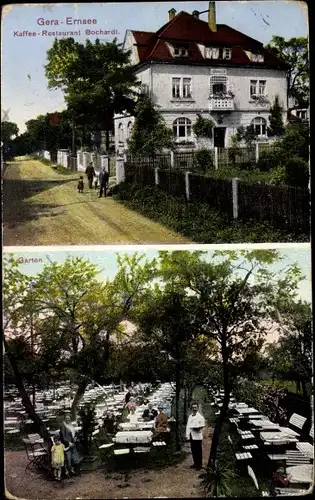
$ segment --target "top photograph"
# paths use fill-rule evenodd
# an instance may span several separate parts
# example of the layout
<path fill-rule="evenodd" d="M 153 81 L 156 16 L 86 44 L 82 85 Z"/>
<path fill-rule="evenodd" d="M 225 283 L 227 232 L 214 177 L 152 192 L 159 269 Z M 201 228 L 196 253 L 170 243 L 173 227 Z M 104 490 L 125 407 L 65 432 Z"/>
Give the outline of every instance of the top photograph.
<path fill-rule="evenodd" d="M 309 92 L 309 15 L 306 2 L 277 1 L 236 1 L 133 3 L 84 3 L 8 5 L 2 10 L 2 66 L 1 173 L 3 188 L 3 246 L 161 244 L 306 243 L 310 241 Z"/>

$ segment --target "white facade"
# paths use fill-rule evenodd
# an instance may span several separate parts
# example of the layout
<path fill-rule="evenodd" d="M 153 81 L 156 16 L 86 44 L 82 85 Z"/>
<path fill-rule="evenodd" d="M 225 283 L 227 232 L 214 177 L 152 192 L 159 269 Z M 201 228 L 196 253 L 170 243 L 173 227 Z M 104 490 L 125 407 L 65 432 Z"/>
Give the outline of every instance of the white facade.
<path fill-rule="evenodd" d="M 161 112 L 168 126 L 179 136 L 176 140 L 181 148 L 191 149 L 198 146 L 198 142 L 194 136 L 192 126 L 196 122 L 198 114 L 212 119 L 216 127 L 225 129 L 222 146 L 227 147 L 231 145 L 231 137 L 235 134 L 238 127 L 253 124 L 260 130 L 261 139 L 266 137 L 270 107 L 278 94 L 280 103 L 283 107 L 283 120 L 286 124 L 287 114 L 287 83 L 285 71 L 276 69 L 268 69 L 256 67 L 211 66 L 149 63 L 140 67 L 136 73 L 138 78 L 150 93 L 153 102 Z M 115 137 L 116 151 L 122 152 L 127 146 L 126 140 L 129 135 L 133 117 L 115 116 Z M 134 53 L 131 59 L 133 63 L 138 63 L 138 58 L 131 32 L 127 32 L 124 45 Z M 219 89 L 223 89 L 221 94 L 230 94 L 223 97 L 214 96 L 213 91 Z M 208 146 L 213 147 L 213 139 Z"/>

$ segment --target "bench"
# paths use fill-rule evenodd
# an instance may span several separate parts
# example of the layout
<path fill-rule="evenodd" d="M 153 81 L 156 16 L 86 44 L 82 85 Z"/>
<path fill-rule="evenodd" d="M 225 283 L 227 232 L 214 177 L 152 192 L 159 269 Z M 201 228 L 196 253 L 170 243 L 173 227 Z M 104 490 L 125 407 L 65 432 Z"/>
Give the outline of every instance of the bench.
<path fill-rule="evenodd" d="M 299 465 L 309 464 L 311 461 L 310 457 L 308 457 L 304 455 L 298 450 L 286 450 L 285 453 L 279 454 L 268 454 L 269 459 L 273 461 L 279 461 L 284 462 L 285 468 L 287 467 Z"/>
<path fill-rule="evenodd" d="M 252 450 L 257 449 L 259 448 L 257 444 L 253 444 L 249 445 L 243 445 L 243 449 L 246 450 Z"/>
<path fill-rule="evenodd" d="M 255 439 L 255 438 L 254 434 L 250 431 L 244 431 L 240 429 L 237 429 L 237 431 L 239 434 L 242 440 L 249 439 Z"/>
<path fill-rule="evenodd" d="M 236 460 L 240 461 L 241 460 L 250 460 L 253 458 L 250 452 L 235 452 L 233 441 L 230 435 L 228 435 L 228 441 L 230 442 L 233 452 L 235 456 Z"/>
<path fill-rule="evenodd" d="M 314 458 L 314 446 L 311 444 L 307 442 L 298 442 L 297 445 L 297 449 L 304 455 L 312 459 Z"/>

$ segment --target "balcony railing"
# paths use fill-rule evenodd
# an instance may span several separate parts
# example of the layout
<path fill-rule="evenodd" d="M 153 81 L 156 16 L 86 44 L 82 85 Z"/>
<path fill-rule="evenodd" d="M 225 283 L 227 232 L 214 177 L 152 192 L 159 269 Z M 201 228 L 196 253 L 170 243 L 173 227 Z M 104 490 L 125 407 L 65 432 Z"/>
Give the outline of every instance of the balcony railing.
<path fill-rule="evenodd" d="M 209 106 L 210 110 L 214 111 L 218 110 L 219 111 L 223 111 L 225 110 L 230 111 L 235 109 L 234 102 L 234 96 L 228 95 L 224 96 L 224 97 L 220 96 L 210 95 L 209 98 Z"/>

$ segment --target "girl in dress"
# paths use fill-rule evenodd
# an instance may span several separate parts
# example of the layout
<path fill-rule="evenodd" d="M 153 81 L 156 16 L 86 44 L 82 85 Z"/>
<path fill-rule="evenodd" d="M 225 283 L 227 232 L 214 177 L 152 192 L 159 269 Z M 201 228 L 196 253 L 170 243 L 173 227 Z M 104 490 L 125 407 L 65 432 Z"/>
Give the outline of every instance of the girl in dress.
<path fill-rule="evenodd" d="M 61 443 L 59 435 L 55 435 L 57 436 L 54 436 L 54 443 L 51 449 L 51 463 L 55 480 L 60 481 L 61 481 L 61 471 L 63 466 L 64 468 L 65 454 L 65 449 L 64 444 Z"/>

